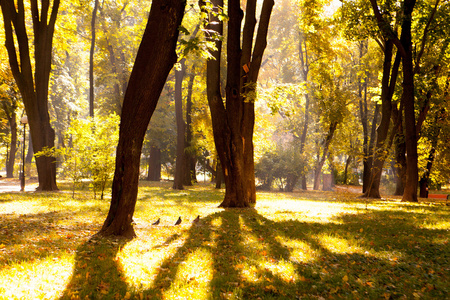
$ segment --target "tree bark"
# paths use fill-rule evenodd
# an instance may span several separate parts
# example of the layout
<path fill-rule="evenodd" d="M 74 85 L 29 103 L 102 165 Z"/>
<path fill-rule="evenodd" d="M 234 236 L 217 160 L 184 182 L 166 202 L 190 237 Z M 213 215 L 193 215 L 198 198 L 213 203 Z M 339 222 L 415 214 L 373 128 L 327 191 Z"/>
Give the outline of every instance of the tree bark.
<path fill-rule="evenodd" d="M 314 172 L 314 190 L 319 190 L 320 186 L 320 175 L 324 164 L 327 157 L 328 153 L 329 146 L 332 140 L 334 133 L 336 130 L 338 123 L 333 121 L 330 125 L 328 133 L 324 140 L 323 144 L 324 146 L 321 158 L 318 162 Z"/>
<path fill-rule="evenodd" d="M 391 65 L 393 46 L 393 41 L 389 40 L 385 40 L 382 84 L 381 97 L 382 102 L 381 107 L 381 120 L 377 130 L 377 136 L 373 160 L 370 177 L 364 197 L 375 198 L 381 198 L 379 191 L 382 169 L 389 150 L 387 140 L 391 119 L 392 105 L 391 101 L 397 78 L 398 71 L 401 59 L 400 55 L 397 53 L 394 63 L 391 70 Z"/>
<path fill-rule="evenodd" d="M 89 115 L 90 117 L 94 117 L 94 53 L 95 49 L 96 27 L 96 20 L 99 0 L 95 0 L 94 2 L 94 6 L 92 14 L 91 25 L 91 44 L 90 48 L 89 67 Z"/>
<path fill-rule="evenodd" d="M 185 59 L 182 59 L 181 63 L 180 61 L 181 69 L 179 70 L 175 70 L 175 96 L 174 96 L 177 131 L 176 162 L 175 171 L 174 182 L 172 187 L 173 189 L 182 190 L 184 189 L 183 184 L 184 179 L 185 161 L 185 128 L 186 126 L 184 122 L 183 115 L 182 83 L 186 72 L 186 64 Z"/>
<path fill-rule="evenodd" d="M 116 153 L 116 167 L 113 181 L 111 202 L 108 215 L 99 234 L 106 236 L 113 235 L 131 238 L 135 236 L 132 221 L 136 203 L 138 190 L 140 159 L 144 137 L 151 117 L 154 111 L 167 77 L 177 58 L 175 51 L 178 37 L 178 30 L 184 14 L 185 1 L 175 0 L 153 0 L 147 25 L 138 51 L 125 96 L 123 106 L 120 126 L 118 147 Z"/>
<path fill-rule="evenodd" d="M 155 146 L 152 146 L 150 150 L 150 155 L 148 161 L 148 171 L 147 180 L 150 181 L 160 181 L 161 179 L 161 149 Z"/>
<path fill-rule="evenodd" d="M 197 182 L 195 164 L 196 166 L 196 157 L 191 149 L 192 145 L 192 116 L 191 118 L 192 110 L 192 96 L 195 74 L 194 70 L 195 66 L 193 66 L 191 70 L 189 77 L 187 89 L 186 106 L 186 131 L 185 156 L 185 165 L 184 184 L 189 186 L 193 185 L 193 182 Z"/>
<path fill-rule="evenodd" d="M 403 92 L 402 99 L 404 103 L 405 139 L 407 156 L 406 159 L 407 162 L 406 179 L 402 202 L 418 202 L 417 196 L 418 180 L 418 161 L 415 110 L 414 79 L 411 29 L 412 19 L 412 14 L 416 0 L 405 0 L 403 5 L 403 17 L 402 32 L 400 40 L 403 47 L 402 56 L 403 78 Z"/>
<path fill-rule="evenodd" d="M 6 100 L 2 99 L 2 103 L 3 109 L 6 115 L 7 120 L 9 124 L 11 137 L 10 146 L 7 153 L 6 166 L 6 178 L 13 178 L 14 174 L 15 157 L 17 150 L 17 140 L 18 142 L 17 133 L 16 110 L 16 105 L 10 106 L 6 104 Z"/>
<path fill-rule="evenodd" d="M 50 119 L 48 111 L 48 95 L 49 77 L 51 68 L 52 42 L 55 24 L 59 7 L 60 0 L 54 0 L 49 17 L 50 1 L 42 1 L 39 5 L 37 0 L 30 0 L 31 15 L 33 24 L 34 50 L 34 74 L 30 55 L 31 51 L 25 23 L 25 8 L 23 0 L 15 1 L 1 0 L 0 4 L 2 9 L 4 22 L 6 47 L 8 53 L 10 66 L 23 100 L 29 123 L 33 146 L 36 152 L 40 151 L 44 148 L 54 148 L 55 133 L 50 124 Z M 57 190 L 56 179 L 56 161 L 54 157 L 38 156 L 36 160 L 39 182 L 38 190 L 47 191 Z"/>
<path fill-rule="evenodd" d="M 243 15 L 239 0 L 229 0 L 228 5 L 228 12 L 227 69 L 226 100 L 226 105 L 224 105 L 220 91 L 220 64 L 221 42 L 217 40 L 214 41 L 218 50 L 211 53 L 215 59 L 207 61 L 207 91 L 213 126 L 213 131 L 216 147 L 223 171 L 224 179 L 226 188 L 224 200 L 219 206 L 224 207 L 248 207 L 256 203 L 256 193 L 254 171 L 253 146 L 254 108 L 256 85 L 262 58 L 266 45 L 266 37 L 272 8 L 274 4 L 273 0 L 265 0 L 262 7 L 259 25 L 255 41 L 253 40 L 256 22 L 256 0 L 247 1 L 245 20 L 242 36 L 242 50 L 241 46 L 241 27 Z M 206 28 L 222 34 L 223 26 L 218 17 L 211 14 Z M 212 1 L 215 10 L 223 6 L 222 0 Z"/>

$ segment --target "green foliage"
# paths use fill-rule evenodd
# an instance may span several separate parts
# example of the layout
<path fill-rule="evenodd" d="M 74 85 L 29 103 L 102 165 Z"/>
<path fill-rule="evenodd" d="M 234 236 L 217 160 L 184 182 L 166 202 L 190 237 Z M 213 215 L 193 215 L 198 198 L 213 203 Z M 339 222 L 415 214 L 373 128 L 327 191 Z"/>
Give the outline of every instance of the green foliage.
<path fill-rule="evenodd" d="M 89 179 L 92 185 L 95 197 L 98 191 L 101 193 L 101 199 L 103 199 L 103 194 L 107 184 L 112 177 L 115 165 L 115 149 L 118 141 L 119 123 L 119 117 L 114 114 L 104 117 L 98 117 L 94 119 L 77 119 L 72 121 L 67 132 L 67 137 L 69 146 L 58 149 L 45 149 L 35 155 L 51 156 L 58 157 L 62 160 L 62 175 L 71 179 L 72 185 L 73 197 L 76 187 L 85 179 Z"/>
<path fill-rule="evenodd" d="M 255 165 L 255 175 L 260 183 L 260 189 L 269 190 L 275 185 L 279 190 L 284 190 L 293 178 L 297 178 L 307 173 L 308 167 L 306 157 L 298 152 L 296 147 L 290 146 L 284 147 L 278 146 L 276 150 L 271 152 L 266 152 Z"/>

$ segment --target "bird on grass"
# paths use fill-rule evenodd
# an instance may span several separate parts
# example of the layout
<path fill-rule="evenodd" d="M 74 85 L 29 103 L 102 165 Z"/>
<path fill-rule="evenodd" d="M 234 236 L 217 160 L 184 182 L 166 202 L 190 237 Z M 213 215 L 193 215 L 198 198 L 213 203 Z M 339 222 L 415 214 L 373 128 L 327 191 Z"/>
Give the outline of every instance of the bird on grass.
<path fill-rule="evenodd" d="M 154 225 L 158 225 L 160 222 L 160 218 L 158 218 L 158 220 L 151 224 Z"/>
<path fill-rule="evenodd" d="M 195 224 L 199 223 L 200 219 L 200 218 L 199 214 L 193 221 L 192 223 Z"/>
<path fill-rule="evenodd" d="M 178 225 L 182 222 L 181 217 L 181 215 L 176 222 L 175 225 Z"/>

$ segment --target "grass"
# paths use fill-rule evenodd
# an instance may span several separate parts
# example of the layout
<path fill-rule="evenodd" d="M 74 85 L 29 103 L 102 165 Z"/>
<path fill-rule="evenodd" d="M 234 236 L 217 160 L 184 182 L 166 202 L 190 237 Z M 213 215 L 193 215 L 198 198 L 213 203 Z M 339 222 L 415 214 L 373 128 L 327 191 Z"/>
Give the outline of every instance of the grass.
<path fill-rule="evenodd" d="M 450 290 L 450 248 L 449 244 L 450 208 L 443 203 L 404 204 L 397 199 L 365 202 L 352 193 L 337 192 L 259 193 L 255 209 L 217 209 L 224 193 L 204 184 L 181 191 L 173 191 L 168 184 L 151 184 L 143 183 L 139 191 L 139 198 L 134 216 L 138 237 L 131 241 L 91 238 L 100 228 L 109 208 L 109 200 L 93 200 L 93 195 L 88 192 L 78 193 L 73 200 L 70 192 L 40 194 L 28 193 L 0 194 L 0 299 L 417 299 L 448 299 Z M 199 225 L 190 223 L 198 215 L 202 216 Z M 173 225 L 179 215 L 184 220 L 180 226 Z M 155 227 L 150 224 L 161 216 L 161 224 Z"/>

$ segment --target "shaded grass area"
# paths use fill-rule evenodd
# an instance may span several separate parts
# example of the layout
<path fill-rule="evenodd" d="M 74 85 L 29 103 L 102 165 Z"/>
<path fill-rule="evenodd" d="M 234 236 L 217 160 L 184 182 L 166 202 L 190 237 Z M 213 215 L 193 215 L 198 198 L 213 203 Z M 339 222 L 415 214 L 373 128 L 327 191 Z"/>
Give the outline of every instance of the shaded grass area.
<path fill-rule="evenodd" d="M 394 199 L 383 201 L 363 201 L 351 193 L 307 192 L 289 194 L 279 193 L 259 193 L 255 209 L 217 209 L 224 191 L 217 191 L 208 186 L 196 186 L 183 191 L 172 191 L 169 184 L 154 184 L 142 183 L 135 214 L 137 238 L 131 241 L 90 238 L 101 226 L 108 210 L 108 201 L 92 200 L 92 195 L 84 193 L 73 200 L 68 193 L 34 194 L 0 194 L 0 298 L 51 299 L 298 299 L 447 299 L 449 294 L 450 254 L 449 247 L 450 210 L 444 203 L 403 204 Z M 202 220 L 195 226 L 191 222 L 198 214 Z M 179 215 L 184 220 L 180 226 L 173 225 Z M 150 226 L 157 218 L 162 218 L 159 226 Z"/>

